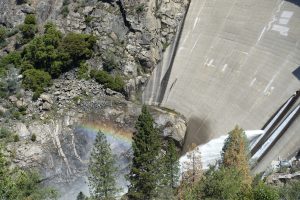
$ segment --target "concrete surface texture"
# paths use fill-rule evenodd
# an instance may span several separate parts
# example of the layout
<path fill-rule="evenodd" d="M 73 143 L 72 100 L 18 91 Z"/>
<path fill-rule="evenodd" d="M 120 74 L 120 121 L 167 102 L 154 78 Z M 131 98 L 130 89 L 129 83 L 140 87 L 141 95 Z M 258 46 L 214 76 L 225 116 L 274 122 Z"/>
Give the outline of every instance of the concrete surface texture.
<path fill-rule="evenodd" d="M 164 69 L 155 71 L 166 72 L 168 67 L 170 74 L 154 74 L 151 76 L 160 78 L 156 78 L 155 82 L 159 81 L 163 91 L 156 87 L 146 88 L 143 95 L 144 102 L 152 104 L 158 103 L 162 106 L 173 109 L 183 114 L 189 119 L 186 146 L 192 142 L 202 144 L 211 139 L 227 133 L 237 125 L 249 130 L 261 129 L 264 124 L 281 105 L 296 91 L 300 89 L 300 6 L 300 1 L 264 0 L 192 0 L 186 18 L 173 64 L 169 66 L 160 66 Z M 152 98 L 163 94 L 161 98 Z"/>
<path fill-rule="evenodd" d="M 253 169 L 252 172 L 254 173 L 258 173 L 262 172 L 269 167 L 270 167 L 270 163 L 274 160 L 282 160 L 289 159 L 295 155 L 300 149 L 300 138 L 299 134 L 300 126 L 300 118 L 299 115 L 287 130 L 273 146 L 263 157 L 259 162 Z"/>

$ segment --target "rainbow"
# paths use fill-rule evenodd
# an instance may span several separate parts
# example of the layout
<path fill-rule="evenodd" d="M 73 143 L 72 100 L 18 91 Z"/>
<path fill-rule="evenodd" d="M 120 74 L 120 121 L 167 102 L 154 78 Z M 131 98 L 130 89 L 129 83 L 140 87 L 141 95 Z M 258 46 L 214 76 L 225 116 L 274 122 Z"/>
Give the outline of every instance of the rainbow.
<path fill-rule="evenodd" d="M 93 133 L 95 136 L 97 132 L 100 131 L 109 138 L 111 138 L 114 140 L 124 144 L 131 145 L 132 141 L 132 136 L 133 130 L 125 129 L 126 128 L 121 128 L 114 124 L 110 122 L 98 121 L 82 121 L 77 127 L 83 130 L 83 132 L 89 133 Z"/>

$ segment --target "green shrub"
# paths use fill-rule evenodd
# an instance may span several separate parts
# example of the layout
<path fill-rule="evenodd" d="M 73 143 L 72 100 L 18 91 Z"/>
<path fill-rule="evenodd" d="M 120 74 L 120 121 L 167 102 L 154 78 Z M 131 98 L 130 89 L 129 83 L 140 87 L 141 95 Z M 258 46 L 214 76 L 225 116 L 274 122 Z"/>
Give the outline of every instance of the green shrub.
<path fill-rule="evenodd" d="M 19 135 L 17 134 L 16 133 L 13 137 L 13 141 L 16 142 L 20 141 Z"/>
<path fill-rule="evenodd" d="M 87 63 L 81 62 L 77 73 L 77 77 L 80 79 L 88 79 L 89 77 L 89 73 L 88 75 L 89 68 Z"/>
<path fill-rule="evenodd" d="M 254 200 L 277 200 L 281 199 L 279 197 L 278 191 L 274 188 L 265 184 L 266 183 L 260 182 L 259 182 L 257 186 L 253 189 L 253 194 Z"/>
<path fill-rule="evenodd" d="M 64 18 L 68 16 L 69 12 L 69 9 L 67 5 L 64 5 L 61 10 L 61 14 L 62 14 Z"/>
<path fill-rule="evenodd" d="M 0 130 L 0 139 L 6 138 L 10 136 L 11 134 L 11 133 L 8 129 L 1 127 Z"/>
<path fill-rule="evenodd" d="M 14 110 L 12 113 L 12 117 L 17 120 L 20 120 L 22 115 L 18 110 Z"/>
<path fill-rule="evenodd" d="M 20 87 L 20 83 L 18 77 L 18 70 L 14 68 L 14 66 L 10 64 L 6 66 L 10 69 L 7 69 L 7 70 L 3 68 L 0 71 L 3 71 L 1 75 L 0 76 L 1 77 L 0 82 L 0 96 L 2 97 L 6 97 L 17 92 Z"/>
<path fill-rule="evenodd" d="M 15 66 L 13 67 L 17 67 L 17 68 L 21 66 L 22 60 L 21 54 L 19 52 L 15 51 L 16 52 L 12 52 L 1 58 L 0 63 L 0 68 L 4 68 L 8 69 L 9 68 L 8 65 L 11 64 Z"/>
<path fill-rule="evenodd" d="M 141 4 L 137 6 L 136 9 L 135 9 L 137 14 L 141 14 L 144 10 L 145 9 L 143 4 Z"/>
<path fill-rule="evenodd" d="M 217 169 L 211 169 L 206 173 L 204 182 L 200 189 L 204 199 L 244 199 L 248 196 L 250 196 L 250 191 L 246 191 L 242 183 L 243 183 L 243 178 L 240 173 L 236 170 L 232 168 L 232 169 L 221 167 L 223 168 Z"/>
<path fill-rule="evenodd" d="M 24 22 L 24 24 L 31 24 L 36 25 L 37 23 L 36 18 L 34 14 L 29 14 L 27 15 L 26 16 Z"/>
<path fill-rule="evenodd" d="M 21 65 L 21 72 L 23 72 L 30 69 L 34 69 L 34 66 L 28 61 L 23 61 Z"/>
<path fill-rule="evenodd" d="M 91 57 L 93 52 L 92 49 L 93 46 L 96 42 L 96 38 L 93 36 L 85 34 L 69 33 L 63 38 L 60 49 L 64 52 L 65 52 L 70 55 L 70 59 L 71 58 L 73 62 L 77 62 L 81 60 L 90 58 Z"/>
<path fill-rule="evenodd" d="M 124 90 L 125 83 L 124 82 L 122 78 L 120 77 L 122 76 L 117 75 L 114 77 L 114 81 L 111 81 L 113 82 L 109 85 L 108 86 L 109 88 L 118 92 L 123 92 Z"/>
<path fill-rule="evenodd" d="M 0 43 L 5 41 L 6 35 L 7 37 L 7 32 L 5 28 L 6 27 L 0 26 Z"/>
<path fill-rule="evenodd" d="M 74 103 L 78 103 L 81 99 L 81 97 L 79 96 L 75 96 L 73 99 Z"/>
<path fill-rule="evenodd" d="M 118 64 L 119 65 L 117 61 L 116 62 L 116 58 L 112 53 L 108 53 L 105 57 L 104 59 L 103 68 L 105 71 L 110 72 L 118 68 Z"/>
<path fill-rule="evenodd" d="M 70 0 L 64 0 L 63 2 L 63 6 L 69 5 L 70 4 Z"/>
<path fill-rule="evenodd" d="M 43 179 L 37 172 L 33 171 L 26 171 L 21 169 L 17 167 L 11 168 L 6 158 L 3 154 L 1 148 L 0 157 L 0 172 L 1 176 L 0 183 L 1 184 L 0 191 L 0 195 L 1 199 L 20 200 L 41 200 L 58 199 L 58 192 L 51 188 L 43 186 L 41 183 Z"/>
<path fill-rule="evenodd" d="M 31 141 L 34 142 L 35 142 L 37 138 L 35 134 L 33 133 L 31 136 Z"/>
<path fill-rule="evenodd" d="M 27 107 L 26 106 L 22 106 L 18 109 L 21 114 L 24 115 L 26 114 Z"/>
<path fill-rule="evenodd" d="M 34 101 L 38 100 L 38 99 L 42 93 L 44 91 L 38 90 L 34 92 L 33 95 L 32 100 Z"/>
<path fill-rule="evenodd" d="M 34 38 L 36 31 L 37 33 L 37 28 L 36 24 L 37 24 L 35 16 L 36 15 L 30 14 L 25 16 L 24 24 L 20 26 L 20 30 L 22 34 L 22 38 L 21 43 L 23 44 L 28 42 L 32 39 Z"/>
<path fill-rule="evenodd" d="M 19 5 L 27 3 L 28 0 L 16 0 L 16 3 Z"/>
<path fill-rule="evenodd" d="M 93 70 L 91 73 L 91 76 L 99 83 L 103 85 L 104 85 L 105 88 L 109 88 L 115 91 L 120 92 L 124 92 L 124 88 L 125 84 L 123 80 L 119 75 L 113 76 L 106 72 L 107 71 L 101 71 L 103 70 L 97 71 Z"/>
<path fill-rule="evenodd" d="M 91 57 L 93 53 L 92 48 L 95 42 L 96 42 L 96 38 L 90 35 L 82 34 L 70 33 L 63 37 L 62 33 L 58 30 L 54 24 L 50 22 L 44 26 L 45 30 L 43 35 L 34 38 L 24 49 L 22 53 L 23 58 L 23 62 L 22 71 L 33 68 L 41 69 L 49 73 L 53 78 L 57 78 L 62 73 L 72 68 L 79 67 L 81 62 Z"/>
<path fill-rule="evenodd" d="M 93 19 L 93 17 L 88 15 L 89 16 L 85 16 L 85 22 L 86 24 L 90 24 L 90 23 Z"/>
<path fill-rule="evenodd" d="M 45 90 L 43 89 L 51 85 L 51 76 L 46 72 L 42 70 L 34 69 L 28 69 L 30 70 L 26 70 L 23 74 L 23 85 L 25 89 L 30 89 L 35 92 L 35 94 L 36 96 L 40 94 Z"/>
<path fill-rule="evenodd" d="M 19 29 L 18 28 L 14 28 L 12 29 L 8 32 L 7 32 L 6 36 L 7 34 L 7 37 L 10 37 L 17 34 L 19 31 Z"/>
<path fill-rule="evenodd" d="M 300 180 L 292 180 L 292 181 L 286 184 L 281 188 L 280 189 L 280 195 L 282 199 L 287 200 L 293 200 L 300 199 Z"/>
<path fill-rule="evenodd" d="M 37 29 L 35 25 L 31 24 L 24 24 L 20 26 L 20 30 L 22 34 L 22 39 L 20 40 L 21 44 L 24 44 L 28 42 L 33 38 L 34 38 L 35 34 L 37 31 Z"/>
<path fill-rule="evenodd" d="M 0 97 L 3 98 L 7 97 L 7 87 L 6 83 L 0 80 Z"/>
<path fill-rule="evenodd" d="M 24 49 L 22 53 L 24 60 L 27 61 L 25 68 L 31 68 L 31 65 L 35 67 L 36 68 L 42 69 L 46 71 L 52 75 L 52 77 L 58 77 L 61 73 L 63 70 L 64 62 L 64 55 L 58 51 L 57 47 L 60 40 L 59 36 L 59 32 L 58 35 L 52 34 L 46 34 L 43 36 L 34 38 Z M 54 45 L 57 43 L 57 46 Z"/>

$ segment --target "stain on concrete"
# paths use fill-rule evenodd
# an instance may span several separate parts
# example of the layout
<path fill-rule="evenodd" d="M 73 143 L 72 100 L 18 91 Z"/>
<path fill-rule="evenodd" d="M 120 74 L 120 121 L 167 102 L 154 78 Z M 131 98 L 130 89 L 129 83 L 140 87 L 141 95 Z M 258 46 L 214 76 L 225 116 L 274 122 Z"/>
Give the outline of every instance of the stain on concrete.
<path fill-rule="evenodd" d="M 212 135 L 211 132 L 210 123 L 209 121 L 205 119 L 201 119 L 200 117 L 192 116 L 189 120 L 187 126 L 187 133 L 186 133 L 184 145 L 182 153 L 184 153 L 183 154 L 187 152 L 191 144 L 194 143 L 197 145 L 205 144 L 206 143 L 211 139 L 210 136 Z"/>

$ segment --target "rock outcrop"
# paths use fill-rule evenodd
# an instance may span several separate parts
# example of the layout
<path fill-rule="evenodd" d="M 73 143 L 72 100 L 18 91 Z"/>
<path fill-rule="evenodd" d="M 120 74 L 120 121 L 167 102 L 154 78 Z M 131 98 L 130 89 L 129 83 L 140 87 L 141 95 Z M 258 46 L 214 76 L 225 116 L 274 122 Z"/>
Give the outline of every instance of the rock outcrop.
<path fill-rule="evenodd" d="M 97 55 L 88 62 L 91 66 L 97 69 L 103 68 L 103 62 L 109 57 L 113 57 L 118 66 L 114 71 L 119 71 L 128 78 L 126 90 L 131 99 L 135 99 L 137 90 L 144 86 L 144 83 L 139 76 L 146 77 L 160 61 L 164 50 L 172 41 L 176 32 L 177 27 L 184 15 L 188 0 L 144 0 L 140 1 L 130 0 L 122 1 L 124 0 L 104 1 L 99 1 L 93 0 L 85 1 L 41 0 L 43 1 L 28 0 L 26 3 L 18 5 L 14 0 L 5 0 L 0 2 L 0 23 L 10 29 L 15 29 L 21 24 L 28 13 L 34 13 L 38 18 L 39 29 L 42 30 L 42 25 L 49 21 L 53 22 L 64 32 L 73 32 L 93 34 L 98 37 L 97 48 Z M 13 50 L 13 44 L 7 46 L 4 50 L 9 51 Z M 8 39 L 10 43 L 14 43 L 16 39 L 13 37 Z"/>

